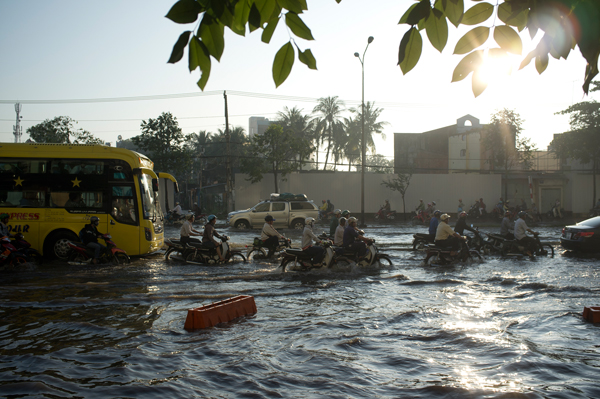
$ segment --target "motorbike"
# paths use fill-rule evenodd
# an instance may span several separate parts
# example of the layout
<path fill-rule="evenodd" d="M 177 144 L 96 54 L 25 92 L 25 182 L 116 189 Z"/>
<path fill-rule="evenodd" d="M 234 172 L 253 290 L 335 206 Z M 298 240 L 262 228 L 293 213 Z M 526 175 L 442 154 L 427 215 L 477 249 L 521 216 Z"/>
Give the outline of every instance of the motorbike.
<path fill-rule="evenodd" d="M 554 213 L 557 208 L 557 206 L 555 205 L 547 212 L 546 217 L 547 219 L 562 218 L 564 214 L 564 209 L 560 208 L 557 212 L 557 216 L 554 215 Z"/>
<path fill-rule="evenodd" d="M 483 250 L 485 245 L 485 241 L 478 229 L 479 228 L 475 228 L 473 232 L 470 232 L 474 234 L 473 235 L 472 238 L 470 235 L 466 235 L 469 248 L 473 249 L 477 251 L 481 251 Z M 473 228 L 473 225 L 471 225 L 471 228 Z"/>
<path fill-rule="evenodd" d="M 392 262 L 389 256 L 384 254 L 379 253 L 379 251 L 375 244 L 375 240 L 371 239 L 367 245 L 367 250 L 365 256 L 360 259 L 356 253 L 344 250 L 340 251 L 341 255 L 355 262 L 357 266 L 362 267 L 367 267 L 371 266 L 375 263 L 378 262 L 380 266 L 392 266 Z"/>
<path fill-rule="evenodd" d="M 168 210 L 165 220 L 168 224 L 182 224 L 185 220 L 186 216 L 183 214 L 179 215 Z"/>
<path fill-rule="evenodd" d="M 282 272 L 286 272 L 286 270 L 299 271 L 307 271 L 312 269 L 331 268 L 335 265 L 350 266 L 351 260 L 339 254 L 335 249 L 330 241 L 326 240 L 321 242 L 321 246 L 325 249 L 325 256 L 323 259 L 321 264 L 315 264 L 311 256 L 301 249 L 289 248 L 284 249 L 282 256 L 282 260 L 280 265 Z"/>
<path fill-rule="evenodd" d="M 189 242 L 183 253 L 183 258 L 186 263 L 202 265 L 211 265 L 222 264 L 217 253 L 216 248 L 205 248 L 201 242 Z M 240 250 L 232 250 L 228 242 L 230 238 L 227 236 L 222 236 L 222 241 L 220 245 L 221 254 L 227 263 L 229 260 L 246 262 L 246 258 Z"/>
<path fill-rule="evenodd" d="M 381 207 L 379 211 L 373 215 L 376 220 L 380 219 L 384 219 L 391 220 L 395 219 L 396 213 L 397 212 L 393 210 L 387 211 L 383 208 L 385 207 Z"/>
<path fill-rule="evenodd" d="M 130 263 L 130 259 L 124 250 L 118 248 L 112 240 L 111 234 L 105 234 L 100 237 L 105 241 L 106 247 L 101 253 L 97 261 L 104 264 L 108 263 L 121 264 L 126 264 Z M 67 241 L 67 243 L 70 249 L 67 255 L 68 261 L 69 264 L 82 265 L 91 263 L 94 257 L 94 250 L 79 242 Z"/>
<path fill-rule="evenodd" d="M 519 244 L 518 240 L 505 240 L 502 246 L 502 256 L 528 256 L 525 250 L 525 247 Z M 543 256 L 550 255 L 552 258 L 554 255 L 554 249 L 552 245 L 548 244 L 541 243 L 539 236 L 537 233 L 533 236 L 537 242 L 536 249 L 530 256 L 532 259 L 536 256 Z"/>
<path fill-rule="evenodd" d="M 415 224 L 428 224 L 431 218 L 431 216 L 425 211 L 414 211 L 415 215 L 412 219 L 412 223 Z"/>
<path fill-rule="evenodd" d="M 27 259 L 25 255 L 18 251 L 16 247 L 12 244 L 10 238 L 5 236 L 0 239 L 0 266 L 4 267 L 5 266 L 15 267 L 16 266 L 27 263 Z"/>
<path fill-rule="evenodd" d="M 467 212 L 468 217 L 473 218 L 480 218 L 481 216 L 481 214 L 479 208 L 479 202 L 476 202 L 475 204 L 471 206 L 469 210 Z"/>
<path fill-rule="evenodd" d="M 487 238 L 485 241 L 482 252 L 487 255 L 488 254 L 501 254 L 504 244 L 507 240 L 503 236 L 496 234 L 484 233 Z"/>
<path fill-rule="evenodd" d="M 165 244 L 168 247 L 164 255 L 164 260 L 170 260 L 173 254 L 177 255 L 182 258 L 186 248 L 181 242 L 180 239 L 170 238 L 165 239 Z"/>
<path fill-rule="evenodd" d="M 423 251 L 426 249 L 426 245 L 429 244 L 433 244 L 435 236 L 429 235 L 431 234 L 421 233 L 417 233 L 413 235 L 413 240 L 412 244 L 413 250 Z"/>
<path fill-rule="evenodd" d="M 467 241 L 462 241 L 460 250 L 456 251 L 445 248 L 441 248 L 435 245 L 427 245 L 426 256 L 424 263 L 426 265 L 437 266 L 450 265 L 459 262 L 463 262 L 472 259 L 479 261 L 483 260 L 478 251 L 469 248 Z"/>
<path fill-rule="evenodd" d="M 17 233 L 14 238 L 12 242 L 13 246 L 20 252 L 29 260 L 33 261 L 40 264 L 43 262 L 43 257 L 35 248 L 31 248 L 31 244 L 24 239 L 24 235 L 21 233 Z"/>
<path fill-rule="evenodd" d="M 253 245 L 249 246 L 247 244 L 248 251 L 246 257 L 248 261 L 255 260 L 259 260 L 276 259 L 281 255 L 281 251 L 286 248 L 291 248 L 291 239 L 284 239 L 280 238 L 278 245 L 275 250 L 271 258 L 268 257 L 268 249 L 264 246 L 263 242 L 259 237 L 254 237 Z"/>

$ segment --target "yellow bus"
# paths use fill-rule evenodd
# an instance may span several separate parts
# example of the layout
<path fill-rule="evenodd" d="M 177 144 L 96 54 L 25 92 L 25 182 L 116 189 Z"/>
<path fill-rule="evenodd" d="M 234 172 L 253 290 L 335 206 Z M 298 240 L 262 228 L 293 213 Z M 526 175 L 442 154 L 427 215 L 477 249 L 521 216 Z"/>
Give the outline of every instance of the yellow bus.
<path fill-rule="evenodd" d="M 68 251 L 67 240 L 78 240 L 78 233 L 93 215 L 100 218 L 99 232 L 110 234 L 114 242 L 130 255 L 142 255 L 154 252 L 162 247 L 164 242 L 163 223 L 164 217 L 159 204 L 158 187 L 158 176 L 153 170 L 153 162 L 143 155 L 129 150 L 100 145 L 52 144 L 28 143 L 0 143 L 0 213 L 9 213 L 9 228 L 12 233 L 22 232 L 28 242 L 47 257 L 65 259 Z"/>

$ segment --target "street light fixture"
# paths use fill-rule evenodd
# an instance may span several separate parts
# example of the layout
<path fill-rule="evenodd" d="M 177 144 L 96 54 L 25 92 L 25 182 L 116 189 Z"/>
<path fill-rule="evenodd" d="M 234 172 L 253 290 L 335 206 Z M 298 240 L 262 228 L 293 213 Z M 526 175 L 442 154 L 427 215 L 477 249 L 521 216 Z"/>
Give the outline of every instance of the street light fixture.
<path fill-rule="evenodd" d="M 362 158 L 361 173 L 361 226 L 365 226 L 364 199 L 364 191 L 365 169 L 366 147 L 365 137 L 364 122 L 365 115 L 364 92 L 364 65 L 365 55 L 369 45 L 374 39 L 373 36 L 370 36 L 366 47 L 361 58 L 359 53 L 355 51 L 354 56 L 358 58 L 361 63 L 362 69 L 362 113 L 361 117 L 362 133 L 361 148 L 362 146 L 362 153 L 361 160 Z"/>

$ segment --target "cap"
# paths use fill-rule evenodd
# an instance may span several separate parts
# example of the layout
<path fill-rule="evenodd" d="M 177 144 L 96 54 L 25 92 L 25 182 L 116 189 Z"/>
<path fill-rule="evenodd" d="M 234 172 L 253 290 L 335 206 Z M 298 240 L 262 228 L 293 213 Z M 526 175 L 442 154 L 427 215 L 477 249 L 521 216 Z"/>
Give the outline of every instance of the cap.
<path fill-rule="evenodd" d="M 446 220 L 450 218 L 451 217 L 447 214 L 442 214 L 440 218 L 442 220 Z"/>

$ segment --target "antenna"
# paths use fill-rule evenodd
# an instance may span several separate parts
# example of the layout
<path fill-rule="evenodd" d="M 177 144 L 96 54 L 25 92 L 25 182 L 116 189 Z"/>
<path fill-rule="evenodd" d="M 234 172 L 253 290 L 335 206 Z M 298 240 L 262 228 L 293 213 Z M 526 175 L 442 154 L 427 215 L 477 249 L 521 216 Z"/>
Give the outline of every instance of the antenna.
<path fill-rule="evenodd" d="M 21 113 L 22 106 L 19 102 L 15 104 L 16 118 L 16 124 L 13 128 L 13 133 L 15 137 L 14 142 L 16 143 L 20 143 L 21 141 L 22 132 L 22 128 L 20 125 L 20 121 L 22 118 L 22 116 L 20 116 L 20 111 Z"/>

